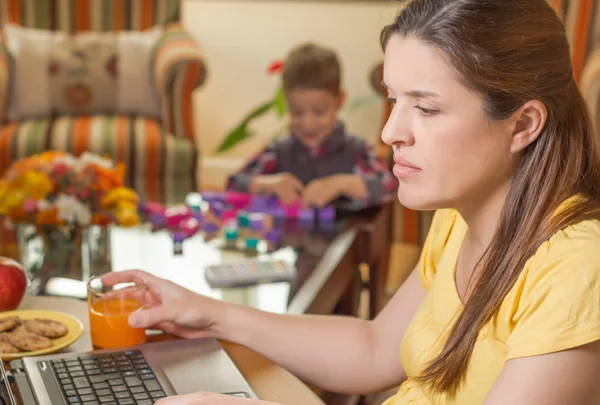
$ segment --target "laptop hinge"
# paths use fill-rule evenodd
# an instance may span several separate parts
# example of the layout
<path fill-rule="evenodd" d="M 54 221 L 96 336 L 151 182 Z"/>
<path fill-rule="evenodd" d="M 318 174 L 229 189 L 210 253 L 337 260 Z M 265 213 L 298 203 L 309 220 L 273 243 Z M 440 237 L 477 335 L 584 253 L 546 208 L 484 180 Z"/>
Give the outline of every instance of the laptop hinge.
<path fill-rule="evenodd" d="M 11 383 L 14 379 L 12 373 L 6 370 L 6 365 L 1 356 L 0 357 L 0 377 L 1 389 L 0 394 L 5 401 L 9 405 L 19 405 L 14 395 L 11 387 Z"/>

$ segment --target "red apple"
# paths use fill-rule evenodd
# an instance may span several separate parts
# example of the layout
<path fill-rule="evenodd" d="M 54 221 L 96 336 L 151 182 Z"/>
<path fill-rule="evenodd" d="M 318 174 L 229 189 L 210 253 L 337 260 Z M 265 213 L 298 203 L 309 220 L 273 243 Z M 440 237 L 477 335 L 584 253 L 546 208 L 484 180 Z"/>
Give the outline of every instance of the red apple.
<path fill-rule="evenodd" d="M 27 286 L 27 279 L 23 267 L 17 262 L 11 259 L 4 257 L 0 257 L 0 311 L 7 311 L 16 309 L 20 303 L 25 293 Z"/>

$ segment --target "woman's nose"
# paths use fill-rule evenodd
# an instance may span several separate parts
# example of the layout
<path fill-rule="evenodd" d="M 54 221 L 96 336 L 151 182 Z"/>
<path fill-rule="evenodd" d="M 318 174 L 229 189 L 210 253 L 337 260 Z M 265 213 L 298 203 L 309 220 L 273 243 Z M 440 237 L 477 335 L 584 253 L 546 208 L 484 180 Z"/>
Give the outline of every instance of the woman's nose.
<path fill-rule="evenodd" d="M 410 118 L 406 112 L 402 112 L 400 108 L 396 105 L 392 110 L 382 131 L 381 138 L 384 143 L 390 146 L 400 143 L 405 144 L 412 144 L 414 140 L 412 134 L 410 123 Z"/>

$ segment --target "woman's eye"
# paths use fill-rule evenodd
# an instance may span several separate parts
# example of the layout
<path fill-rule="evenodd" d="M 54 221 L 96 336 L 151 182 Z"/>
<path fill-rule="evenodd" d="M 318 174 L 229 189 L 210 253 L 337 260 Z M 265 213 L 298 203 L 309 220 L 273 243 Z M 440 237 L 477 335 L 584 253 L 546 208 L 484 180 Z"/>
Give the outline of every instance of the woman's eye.
<path fill-rule="evenodd" d="M 413 107 L 417 109 L 425 116 L 432 116 L 437 114 L 438 112 L 439 114 L 439 110 L 423 108 L 423 107 L 416 105 Z"/>

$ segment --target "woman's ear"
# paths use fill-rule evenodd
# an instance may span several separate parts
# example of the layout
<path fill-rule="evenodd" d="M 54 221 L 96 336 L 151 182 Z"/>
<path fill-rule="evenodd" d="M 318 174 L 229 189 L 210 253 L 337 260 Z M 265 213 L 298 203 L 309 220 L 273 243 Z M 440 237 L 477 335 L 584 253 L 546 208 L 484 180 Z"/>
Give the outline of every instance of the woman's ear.
<path fill-rule="evenodd" d="M 537 139 L 545 125 L 547 117 L 547 110 L 544 104 L 537 100 L 530 100 L 523 105 L 514 115 L 514 125 L 510 147 L 511 153 L 518 153 L 523 150 Z"/>

